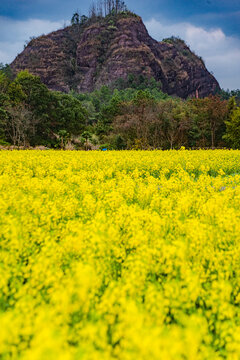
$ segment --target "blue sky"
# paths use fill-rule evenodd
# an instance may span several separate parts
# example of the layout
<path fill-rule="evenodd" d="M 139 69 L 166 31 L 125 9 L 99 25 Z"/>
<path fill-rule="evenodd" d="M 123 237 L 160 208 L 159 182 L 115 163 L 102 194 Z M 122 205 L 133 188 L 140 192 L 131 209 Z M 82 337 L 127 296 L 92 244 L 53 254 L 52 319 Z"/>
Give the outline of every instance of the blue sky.
<path fill-rule="evenodd" d="M 160 0 L 156 1 L 148 0 L 126 0 L 128 8 L 141 16 L 151 36 L 158 40 L 171 35 L 179 36 L 184 39 L 197 54 L 203 57 L 209 70 L 213 72 L 222 87 L 232 89 L 240 88 L 240 0 Z M 91 1 L 65 0 L 0 0 L 0 62 L 10 63 L 18 53 L 22 51 L 25 41 L 32 36 L 37 36 L 57 29 L 68 23 L 73 12 L 78 9 L 83 14 L 87 14 Z"/>

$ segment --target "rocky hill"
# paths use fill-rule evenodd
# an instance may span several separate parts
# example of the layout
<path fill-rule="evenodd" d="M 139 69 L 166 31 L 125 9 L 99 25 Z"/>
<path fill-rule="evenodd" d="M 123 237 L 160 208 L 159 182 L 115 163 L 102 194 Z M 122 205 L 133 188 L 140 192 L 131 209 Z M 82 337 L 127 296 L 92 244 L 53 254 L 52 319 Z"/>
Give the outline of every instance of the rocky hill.
<path fill-rule="evenodd" d="M 22 53 L 18 55 L 11 65 L 12 69 L 16 73 L 27 68 L 32 73 L 40 76 L 41 80 L 51 89 L 67 92 L 72 89 L 82 92 L 90 91 L 104 84 L 109 84 L 120 78 L 126 79 L 129 74 L 142 75 L 160 81 L 162 85 L 162 90 L 170 95 L 174 95 L 184 98 L 198 94 L 203 97 L 215 92 L 219 88 L 219 84 L 206 68 L 202 59 L 195 55 L 183 41 L 175 38 L 166 39 L 165 41 L 159 42 L 150 37 L 141 18 L 131 13 L 123 13 L 113 17 L 109 16 L 89 21 L 82 25 L 74 25 L 31 40 Z"/>

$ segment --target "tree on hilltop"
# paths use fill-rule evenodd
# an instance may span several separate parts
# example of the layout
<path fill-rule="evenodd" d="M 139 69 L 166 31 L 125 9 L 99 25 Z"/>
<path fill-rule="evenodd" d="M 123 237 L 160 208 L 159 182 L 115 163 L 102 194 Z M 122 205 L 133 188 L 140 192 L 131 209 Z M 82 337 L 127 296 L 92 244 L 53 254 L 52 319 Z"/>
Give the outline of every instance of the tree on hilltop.
<path fill-rule="evenodd" d="M 84 25 L 88 19 L 93 19 L 99 17 L 105 17 L 109 15 L 115 15 L 123 12 L 127 12 L 128 10 L 126 5 L 124 1 L 120 0 L 98 0 L 97 2 L 93 1 L 90 6 L 89 9 L 89 17 L 88 17 L 84 15 L 80 16 L 79 12 L 77 11 L 74 13 L 71 19 L 71 24 L 74 25 Z"/>

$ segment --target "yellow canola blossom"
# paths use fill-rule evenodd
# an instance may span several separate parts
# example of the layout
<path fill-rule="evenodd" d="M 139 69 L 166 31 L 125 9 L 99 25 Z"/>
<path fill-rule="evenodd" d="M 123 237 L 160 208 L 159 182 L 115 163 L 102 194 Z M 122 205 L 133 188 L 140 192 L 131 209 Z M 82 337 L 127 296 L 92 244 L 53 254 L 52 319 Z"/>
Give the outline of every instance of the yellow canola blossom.
<path fill-rule="evenodd" d="M 65 152 L 61 151 L 0 151 L 0 360 L 173 360 L 236 360 L 240 359 L 240 151 L 219 150 L 213 151 L 189 151 L 183 149 L 176 151 Z"/>

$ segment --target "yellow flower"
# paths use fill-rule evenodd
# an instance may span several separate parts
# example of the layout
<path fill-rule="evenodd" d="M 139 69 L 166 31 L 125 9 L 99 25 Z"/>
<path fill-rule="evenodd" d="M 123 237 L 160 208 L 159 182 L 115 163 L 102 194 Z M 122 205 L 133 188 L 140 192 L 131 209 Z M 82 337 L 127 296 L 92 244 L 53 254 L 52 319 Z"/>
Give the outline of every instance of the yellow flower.
<path fill-rule="evenodd" d="M 9 151 L 0 152 L 0 359 L 24 360 L 60 359 L 73 360 L 123 360 L 179 360 L 238 359 L 240 348 L 239 324 L 240 312 L 240 265 L 239 261 L 240 245 L 239 221 L 240 183 L 240 151 L 217 150 L 213 151 L 185 151 L 132 151 L 110 152 Z"/>

